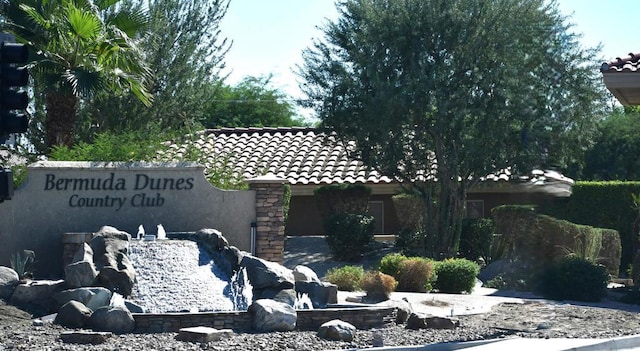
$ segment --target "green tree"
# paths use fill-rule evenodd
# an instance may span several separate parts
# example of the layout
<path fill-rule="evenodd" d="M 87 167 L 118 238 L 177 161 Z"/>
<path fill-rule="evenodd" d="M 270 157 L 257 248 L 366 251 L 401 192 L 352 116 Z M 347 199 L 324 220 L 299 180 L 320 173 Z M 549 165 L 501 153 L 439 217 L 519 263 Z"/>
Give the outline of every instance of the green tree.
<path fill-rule="evenodd" d="M 137 39 L 147 26 L 148 18 L 143 10 L 130 10 L 118 8 L 119 0 L 74 1 L 70 0 L 12 0 L 2 2 L 2 13 L 5 20 L 5 28 L 16 35 L 17 40 L 29 44 L 35 57 L 30 65 L 30 71 L 34 77 L 37 102 L 43 102 L 39 109 L 47 114 L 43 124 L 45 144 L 47 148 L 57 145 L 73 145 L 75 119 L 82 100 L 106 93 L 119 95 L 131 92 L 146 105 L 150 105 L 152 98 L 147 89 L 147 84 L 151 74 L 139 49 Z"/>
<path fill-rule="evenodd" d="M 640 107 L 622 107 L 616 109 L 610 116 L 602 120 L 599 124 L 599 129 L 601 133 L 596 140 L 595 144 L 585 154 L 585 165 L 581 178 L 585 180 L 640 180 Z"/>
<path fill-rule="evenodd" d="M 215 90 L 205 115 L 201 121 L 206 128 L 231 127 L 253 127 L 276 126 L 287 127 L 304 125 L 303 121 L 294 117 L 295 113 L 294 106 L 287 100 L 287 96 L 278 89 L 270 87 L 270 76 L 265 77 L 246 77 L 235 86 L 222 84 Z"/>
<path fill-rule="evenodd" d="M 584 145 L 589 145 L 601 106 L 598 99 L 604 95 L 597 84 L 598 76 L 594 50 L 582 48 L 553 1 L 535 0 L 345 0 L 338 3 L 339 19 L 324 26 L 324 37 L 303 52 L 304 62 L 298 72 L 303 81 L 301 88 L 308 98 L 305 106 L 314 108 L 323 126 L 335 131 L 338 142 L 356 141 L 352 153 L 367 165 L 398 179 L 425 199 L 424 249 L 426 254 L 452 256 L 457 251 L 465 194 L 486 175 L 508 169 L 514 174 L 530 171 L 532 167 L 563 166 L 572 161 Z"/>
<path fill-rule="evenodd" d="M 150 35 L 143 37 L 141 45 L 154 75 L 149 90 L 154 98 L 154 104 L 149 109 L 142 106 L 130 97 L 112 97 L 108 99 L 97 99 L 86 106 L 84 123 L 81 127 L 85 140 L 89 140 L 97 132 L 156 129 L 151 124 L 163 130 L 191 127 L 205 116 L 207 107 L 216 87 L 222 79 L 221 71 L 224 67 L 224 57 L 230 46 L 226 38 L 221 37 L 219 26 L 228 8 L 229 0 L 130 0 L 123 6 L 132 10 L 147 5 L 150 18 Z"/>

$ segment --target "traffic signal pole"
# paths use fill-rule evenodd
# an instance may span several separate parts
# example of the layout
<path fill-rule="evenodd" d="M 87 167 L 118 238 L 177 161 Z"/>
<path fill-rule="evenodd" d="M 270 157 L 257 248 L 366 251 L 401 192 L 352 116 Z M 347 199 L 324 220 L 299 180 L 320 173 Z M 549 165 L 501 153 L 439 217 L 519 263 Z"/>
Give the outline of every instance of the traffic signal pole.
<path fill-rule="evenodd" d="M 28 126 L 28 119 L 26 112 L 29 102 L 28 94 L 25 90 L 29 82 L 29 75 L 28 70 L 24 67 L 28 60 L 28 50 L 27 45 L 11 42 L 9 35 L 0 34 L 0 143 L 5 143 L 10 134 L 27 132 Z M 6 200 L 10 200 L 14 193 L 13 184 L 13 174 L 10 168 L 0 167 L 0 202 Z"/>

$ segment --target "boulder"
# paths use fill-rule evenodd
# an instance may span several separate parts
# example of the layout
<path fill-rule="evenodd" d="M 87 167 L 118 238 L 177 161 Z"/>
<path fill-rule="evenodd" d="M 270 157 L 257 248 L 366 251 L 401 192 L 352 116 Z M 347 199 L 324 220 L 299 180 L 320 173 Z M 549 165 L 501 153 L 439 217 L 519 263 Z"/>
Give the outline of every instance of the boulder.
<path fill-rule="evenodd" d="M 110 290 L 103 287 L 85 287 L 79 288 L 65 290 L 55 293 L 53 297 L 56 306 L 61 306 L 72 300 L 80 302 L 92 310 L 95 310 L 101 307 L 108 306 L 113 294 Z"/>
<path fill-rule="evenodd" d="M 16 271 L 8 267 L 0 266 L 0 299 L 8 300 L 13 293 L 15 288 L 19 283 L 19 276 Z"/>
<path fill-rule="evenodd" d="M 78 329 L 83 328 L 88 325 L 89 320 L 92 314 L 92 310 L 83 304 L 75 300 L 71 300 L 63 305 L 59 310 L 54 320 L 54 323 L 65 327 Z"/>
<path fill-rule="evenodd" d="M 349 342 L 353 340 L 356 332 L 356 327 L 351 324 L 338 319 L 334 319 L 321 325 L 318 330 L 317 335 L 319 338 L 336 341 L 342 341 Z"/>
<path fill-rule="evenodd" d="M 435 316 L 431 316 L 426 319 L 426 324 L 427 328 L 432 329 L 454 329 L 456 328 L 461 324 L 457 318 L 441 317 Z"/>
<path fill-rule="evenodd" d="M 113 334 L 109 332 L 101 332 L 79 331 L 70 331 L 66 332 L 62 332 L 60 335 L 60 339 L 65 343 L 82 344 L 92 344 L 94 345 L 103 343 L 107 341 Z"/>
<path fill-rule="evenodd" d="M 413 309 L 409 301 L 405 299 L 401 300 L 389 300 L 378 303 L 376 306 L 387 307 L 392 307 L 396 309 L 396 324 L 402 324 L 406 323 L 409 317 L 413 313 Z"/>
<path fill-rule="evenodd" d="M 114 257 L 118 253 L 122 253 L 127 254 L 129 249 L 129 242 L 131 239 L 131 235 L 125 232 L 109 226 L 105 226 L 95 233 L 90 243 L 90 246 L 94 254 L 94 262 L 96 265 L 98 270 L 101 270 L 104 265 L 107 265 L 107 261 L 104 259 L 104 255 L 108 253 L 112 254 Z"/>
<path fill-rule="evenodd" d="M 98 273 L 93 262 L 91 261 L 77 261 L 66 266 L 64 270 L 65 274 L 65 281 L 67 285 L 72 288 L 76 288 L 90 286 L 94 285 L 98 275 Z"/>
<path fill-rule="evenodd" d="M 253 300 L 265 299 L 269 299 L 287 304 L 287 305 L 294 306 L 296 301 L 296 291 L 293 289 L 265 288 L 267 289 L 257 289 L 253 288 Z"/>
<path fill-rule="evenodd" d="M 54 293 L 62 290 L 65 286 L 64 280 L 34 280 L 23 283 L 17 285 L 11 297 L 11 303 L 15 305 L 27 305 L 31 304 L 44 307 L 49 306 Z"/>
<path fill-rule="evenodd" d="M 337 294 L 338 290 L 336 285 L 326 282 L 304 281 L 297 281 L 295 284 L 295 289 L 298 294 L 307 294 L 311 300 L 314 308 L 324 308 L 328 304 L 333 304 L 337 303 Z"/>
<path fill-rule="evenodd" d="M 248 280 L 254 289 L 275 288 L 287 289 L 294 287 L 295 282 L 293 274 L 291 270 L 277 263 L 267 261 L 250 255 L 246 255 L 242 259 L 240 266 L 246 269 Z"/>
<path fill-rule="evenodd" d="M 130 296 L 135 282 L 135 273 L 134 268 L 127 255 L 121 252 L 119 252 L 114 255 L 109 253 L 104 255 L 106 259 L 106 263 L 99 273 L 97 279 L 100 285 L 114 292 L 117 292 L 124 296 Z"/>
<path fill-rule="evenodd" d="M 89 321 L 90 327 L 95 331 L 103 331 L 112 332 L 117 334 L 121 334 L 133 332 L 135 328 L 135 321 L 131 313 L 126 308 L 118 307 L 108 306 L 99 308 L 93 312 Z"/>
<path fill-rule="evenodd" d="M 79 262 L 84 261 L 93 262 L 93 255 L 94 257 L 93 251 L 88 243 L 85 242 L 78 248 L 74 254 L 71 263 Z"/>
<path fill-rule="evenodd" d="M 230 246 L 228 247 L 224 247 L 221 251 L 212 251 L 212 257 L 214 260 L 216 265 L 219 266 L 226 275 L 231 278 L 240 270 L 240 264 L 245 254 L 240 250 L 234 246 Z"/>
<path fill-rule="evenodd" d="M 426 329 L 426 319 L 428 315 L 422 313 L 416 312 L 412 312 L 409 316 L 406 323 L 406 328 L 409 329 L 415 330 L 422 329 Z"/>
<path fill-rule="evenodd" d="M 297 265 L 292 272 L 293 273 L 295 282 L 320 282 L 320 280 L 315 272 L 310 268 L 306 266 L 302 265 Z"/>
<path fill-rule="evenodd" d="M 226 238 L 225 239 L 221 232 L 215 229 L 205 228 L 206 229 L 201 229 L 195 233 L 196 239 L 200 242 L 206 245 L 213 251 L 220 251 L 226 247 L 229 247 L 229 244 Z"/>
<path fill-rule="evenodd" d="M 182 341 L 191 342 L 206 343 L 212 341 L 217 341 L 224 337 L 227 338 L 234 333 L 231 329 L 223 329 L 219 330 L 211 327 L 197 326 L 199 327 L 193 327 L 183 328 L 179 329 L 178 336 L 177 334 L 176 339 Z"/>
<path fill-rule="evenodd" d="M 266 299 L 261 299 L 253 302 L 248 309 L 252 319 L 251 321 L 253 329 L 260 332 L 286 331 L 290 331 L 294 329 L 296 325 L 297 317 L 296 311 L 290 305 L 275 301 Z"/>
<path fill-rule="evenodd" d="M 415 330 L 420 329 L 454 329 L 460 325 L 459 320 L 455 318 L 433 316 L 416 312 L 412 312 L 407 321 L 406 328 Z"/>
<path fill-rule="evenodd" d="M 143 307 L 136 303 L 128 300 L 125 300 L 124 303 L 125 303 L 125 307 L 132 313 L 145 313 L 145 311 Z"/>

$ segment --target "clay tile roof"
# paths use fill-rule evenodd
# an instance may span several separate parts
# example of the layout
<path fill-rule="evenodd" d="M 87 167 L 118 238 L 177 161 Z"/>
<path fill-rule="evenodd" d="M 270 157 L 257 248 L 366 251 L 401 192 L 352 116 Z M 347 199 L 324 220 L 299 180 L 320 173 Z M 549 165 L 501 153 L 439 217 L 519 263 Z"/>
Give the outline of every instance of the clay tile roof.
<path fill-rule="evenodd" d="M 337 144 L 329 144 L 325 142 L 325 135 L 322 131 L 308 127 L 270 127 L 268 128 L 224 128 L 204 131 L 200 136 L 202 140 L 197 140 L 196 145 L 213 159 L 226 159 L 229 166 L 233 167 L 233 172 L 245 178 L 254 177 L 266 172 L 275 174 L 286 179 L 292 184 L 364 183 L 392 183 L 392 179 L 369 170 L 359 161 L 348 158 L 344 147 Z"/>
<path fill-rule="evenodd" d="M 640 60 L 640 53 L 630 53 L 625 57 L 619 57 L 613 60 L 606 62 L 601 65 L 601 72 L 606 73 L 613 73 L 618 72 L 622 73 L 635 72 L 639 72 Z"/>

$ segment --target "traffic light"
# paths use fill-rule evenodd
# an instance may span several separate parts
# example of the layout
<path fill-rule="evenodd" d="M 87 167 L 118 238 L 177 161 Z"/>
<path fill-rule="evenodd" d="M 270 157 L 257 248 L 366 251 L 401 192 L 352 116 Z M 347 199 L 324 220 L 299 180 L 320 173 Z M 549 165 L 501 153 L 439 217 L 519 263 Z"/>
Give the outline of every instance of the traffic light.
<path fill-rule="evenodd" d="M 27 131 L 28 123 L 28 118 L 24 112 L 29 104 L 28 93 L 20 88 L 28 86 L 29 77 L 28 70 L 22 66 L 28 61 L 28 47 L 22 44 L 4 41 L 0 41 L 0 135 L 5 136 L 12 133 L 23 133 Z"/>

